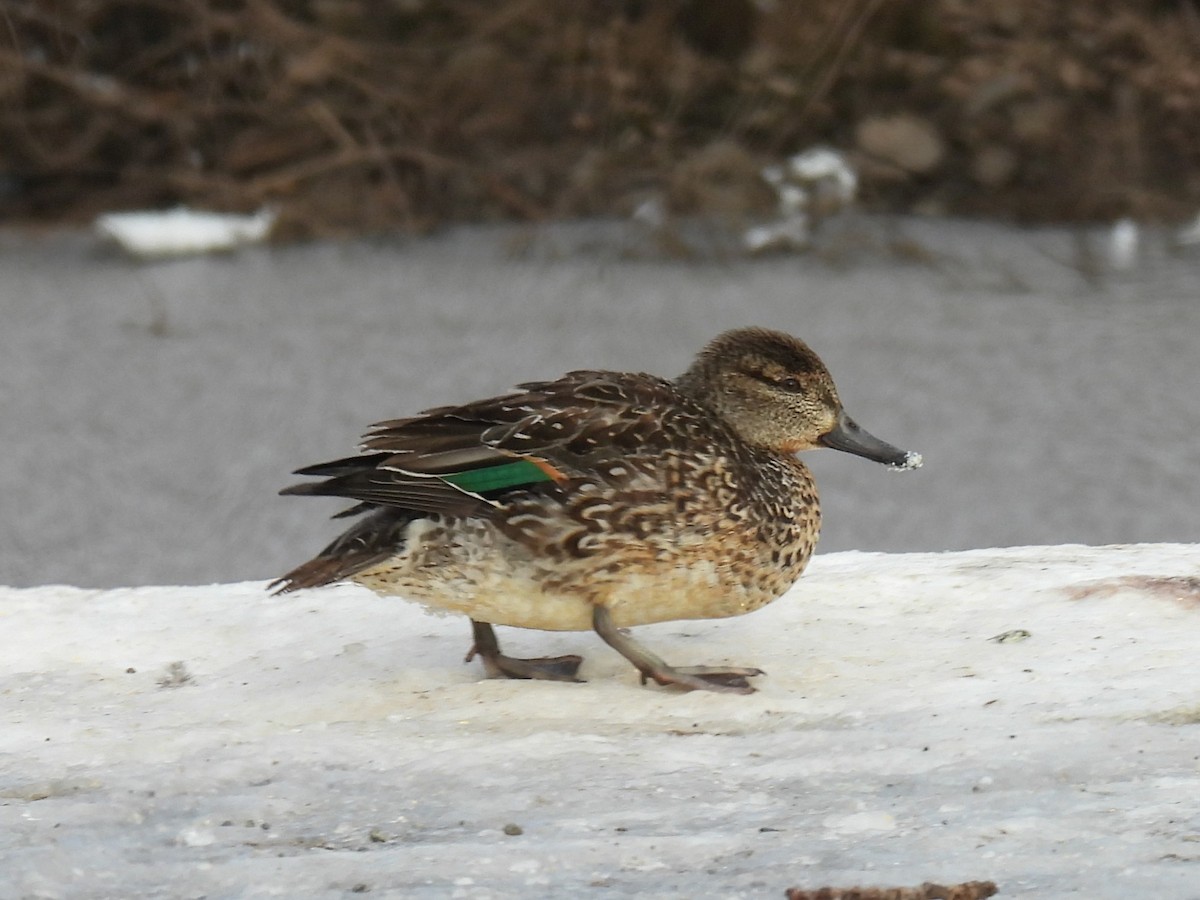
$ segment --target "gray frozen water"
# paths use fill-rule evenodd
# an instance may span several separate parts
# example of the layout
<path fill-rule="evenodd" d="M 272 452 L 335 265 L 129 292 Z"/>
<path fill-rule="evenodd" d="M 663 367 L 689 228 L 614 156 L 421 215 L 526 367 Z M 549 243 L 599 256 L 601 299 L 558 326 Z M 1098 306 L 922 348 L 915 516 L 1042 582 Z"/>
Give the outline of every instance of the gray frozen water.
<path fill-rule="evenodd" d="M 275 496 L 297 466 L 347 454 L 371 422 L 502 391 L 515 382 L 587 366 L 677 374 L 706 340 L 727 327 L 761 323 L 805 338 L 830 365 L 850 414 L 877 436 L 925 454 L 925 469 L 896 477 L 862 460 L 824 451 L 808 455 L 822 490 L 826 518 L 821 550 L 931 550 L 1030 544 L 1195 541 L 1200 535 L 1200 384 L 1200 259 L 1151 245 L 1135 269 L 1113 274 L 1093 252 L 1102 239 L 1058 230 L 1027 231 L 963 221 L 857 220 L 822 254 L 749 260 L 715 254 L 692 260 L 655 259 L 627 236 L 615 241 L 598 226 L 461 229 L 437 238 L 259 248 L 227 256 L 138 263 L 100 249 L 89 235 L 0 236 L 0 406 L 5 464 L 0 471 L 0 584 L 105 586 L 223 582 L 273 577 L 313 553 L 337 531 L 325 518 L 337 504 Z"/>

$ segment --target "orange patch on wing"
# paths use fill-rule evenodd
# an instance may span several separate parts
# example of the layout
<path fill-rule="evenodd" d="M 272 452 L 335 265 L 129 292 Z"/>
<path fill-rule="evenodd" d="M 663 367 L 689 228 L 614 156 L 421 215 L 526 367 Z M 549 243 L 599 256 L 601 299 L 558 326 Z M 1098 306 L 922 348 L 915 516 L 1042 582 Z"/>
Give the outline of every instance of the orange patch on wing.
<path fill-rule="evenodd" d="M 548 461 L 535 457 L 523 457 L 529 462 L 535 466 L 553 480 L 559 482 L 567 480 L 568 476 L 559 470 Z"/>

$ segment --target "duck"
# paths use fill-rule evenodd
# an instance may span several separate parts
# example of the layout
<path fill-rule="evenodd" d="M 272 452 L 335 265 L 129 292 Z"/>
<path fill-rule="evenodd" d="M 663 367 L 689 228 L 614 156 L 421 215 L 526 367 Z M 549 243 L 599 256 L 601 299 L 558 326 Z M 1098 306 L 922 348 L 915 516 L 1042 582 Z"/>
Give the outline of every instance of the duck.
<path fill-rule="evenodd" d="M 472 642 L 465 661 L 479 657 L 487 677 L 579 682 L 580 655 L 519 659 L 501 652 L 494 625 L 552 631 L 593 631 L 637 669 L 641 681 L 680 689 L 749 694 L 762 670 L 752 666 L 706 665 L 674 666 L 634 639 L 629 628 L 663 621 L 723 618 L 753 612 L 785 594 L 804 571 L 818 539 L 822 514 L 814 477 L 797 454 L 822 447 L 847 452 L 898 470 L 918 468 L 923 458 L 874 437 L 845 413 L 827 366 L 802 340 L 782 332 L 749 326 L 725 332 L 706 345 L 683 374 L 671 380 L 644 373 L 578 369 L 555 380 L 527 382 L 502 395 L 378 423 L 364 436 L 357 455 L 301 468 L 293 474 L 321 479 L 285 487 L 280 494 L 341 497 L 355 504 L 334 517 L 354 517 L 356 522 L 315 556 L 268 585 L 277 595 L 350 580 L 381 595 L 415 600 L 434 610 L 462 614 L 471 620 Z"/>

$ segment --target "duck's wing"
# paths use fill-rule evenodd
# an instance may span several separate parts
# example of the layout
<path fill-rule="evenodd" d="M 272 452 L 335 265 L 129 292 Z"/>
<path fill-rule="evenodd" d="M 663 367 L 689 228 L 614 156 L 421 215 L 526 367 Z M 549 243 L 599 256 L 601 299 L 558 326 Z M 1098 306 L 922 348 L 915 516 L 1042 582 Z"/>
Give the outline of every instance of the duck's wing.
<path fill-rule="evenodd" d="M 549 482 L 568 485 L 575 479 L 599 478 L 606 480 L 625 478 L 631 467 L 619 464 L 653 452 L 654 439 L 663 432 L 662 412 L 680 401 L 672 383 L 647 375 L 580 370 L 555 381 L 520 384 L 518 392 L 457 407 L 438 407 L 416 417 L 379 422 L 363 440 L 362 455 L 306 467 L 295 474 L 321 477 L 323 481 L 292 486 L 281 493 L 338 496 L 359 501 L 346 515 L 383 506 L 425 513 L 477 515 L 498 504 L 506 494 Z"/>

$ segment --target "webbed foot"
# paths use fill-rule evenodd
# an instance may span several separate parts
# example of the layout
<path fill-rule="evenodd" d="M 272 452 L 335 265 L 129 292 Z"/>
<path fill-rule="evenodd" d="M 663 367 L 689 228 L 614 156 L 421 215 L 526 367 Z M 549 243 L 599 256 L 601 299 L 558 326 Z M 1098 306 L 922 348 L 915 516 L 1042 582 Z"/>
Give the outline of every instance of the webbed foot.
<path fill-rule="evenodd" d="M 492 624 L 472 620 L 474 642 L 464 661 L 469 662 L 479 655 L 488 678 L 500 678 L 546 680 L 583 683 L 576 675 L 583 659 L 577 655 L 527 659 L 512 658 L 501 654 Z"/>
<path fill-rule="evenodd" d="M 642 685 L 651 679 L 661 685 L 675 685 L 690 690 L 704 690 L 716 692 L 746 694 L 755 693 L 755 688 L 748 683 L 747 678 L 765 674 L 761 669 L 746 667 L 716 667 L 706 666 L 672 667 L 659 657 L 639 644 L 615 626 L 607 609 L 598 606 L 593 609 L 593 628 L 601 638 L 620 653 L 640 671 Z"/>
<path fill-rule="evenodd" d="M 659 666 L 646 669 L 640 669 L 642 685 L 652 680 L 661 685 L 676 685 L 687 688 L 722 692 L 748 694 L 756 691 L 747 680 L 748 678 L 766 674 L 761 669 L 749 667 L 712 667 L 706 666 L 672 667 L 664 663 Z"/>

